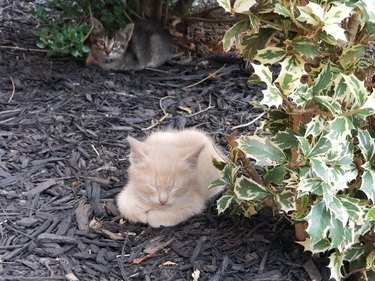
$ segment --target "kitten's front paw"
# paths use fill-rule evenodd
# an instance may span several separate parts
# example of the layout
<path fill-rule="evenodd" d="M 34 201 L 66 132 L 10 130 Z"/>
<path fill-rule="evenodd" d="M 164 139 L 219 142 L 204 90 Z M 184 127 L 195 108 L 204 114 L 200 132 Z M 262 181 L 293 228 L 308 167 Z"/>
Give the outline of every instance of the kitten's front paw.
<path fill-rule="evenodd" d="M 155 228 L 158 228 L 162 226 L 173 226 L 177 224 L 182 221 L 182 220 L 178 218 L 175 213 L 171 214 L 166 211 L 152 210 L 150 210 L 147 214 L 147 220 L 149 225 Z"/>

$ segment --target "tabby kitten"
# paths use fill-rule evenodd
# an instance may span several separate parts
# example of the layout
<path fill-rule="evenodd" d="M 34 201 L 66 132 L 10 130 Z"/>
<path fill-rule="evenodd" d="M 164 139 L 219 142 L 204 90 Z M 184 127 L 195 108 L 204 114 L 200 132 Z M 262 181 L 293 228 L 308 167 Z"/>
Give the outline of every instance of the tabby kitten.
<path fill-rule="evenodd" d="M 152 134 L 142 142 L 131 137 L 127 137 L 131 148 L 130 157 L 130 166 L 128 172 L 128 183 L 117 197 L 117 203 L 120 213 L 126 218 L 133 222 L 147 223 L 153 227 L 168 226 L 173 226 L 204 210 L 206 201 L 223 190 L 208 190 L 210 183 L 219 178 L 222 173 L 212 165 L 212 158 L 222 160 L 212 140 L 203 132 L 193 129 L 186 129 L 179 131 L 156 132 Z"/>
<path fill-rule="evenodd" d="M 126 27 L 116 31 L 112 34 L 104 28 L 101 22 L 94 18 L 92 22 L 94 28 L 93 33 L 90 37 L 91 45 L 91 50 L 86 59 L 86 65 L 95 65 L 107 70 L 115 70 L 134 71 L 143 69 L 149 67 L 158 67 L 169 59 L 173 57 L 172 44 L 170 39 L 166 31 L 149 23 L 129 23 Z"/>

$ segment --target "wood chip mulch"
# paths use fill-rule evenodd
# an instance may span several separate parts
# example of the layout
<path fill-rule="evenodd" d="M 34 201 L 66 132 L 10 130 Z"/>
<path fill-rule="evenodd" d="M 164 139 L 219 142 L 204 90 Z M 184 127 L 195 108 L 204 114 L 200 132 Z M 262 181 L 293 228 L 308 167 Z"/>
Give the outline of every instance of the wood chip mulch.
<path fill-rule="evenodd" d="M 129 148 L 125 138 L 129 135 L 141 138 L 153 131 L 168 128 L 198 127 L 210 133 L 225 149 L 226 145 L 225 136 L 232 132 L 233 127 L 250 121 L 263 113 L 250 104 L 262 98 L 261 88 L 247 83 L 249 75 L 237 61 L 229 56 L 215 56 L 189 61 L 177 60 L 162 67 L 160 71 L 147 70 L 136 73 L 110 73 L 84 67 L 84 60 L 67 57 L 49 57 L 44 53 L 0 48 L 0 280 L 162 280 L 195 280 L 310 281 L 310 276 L 320 276 L 321 280 L 328 280 L 329 273 L 323 260 L 304 252 L 302 247 L 294 242 L 293 228 L 285 220 L 273 217 L 270 211 L 265 209 L 250 219 L 228 213 L 218 216 L 213 200 L 204 213 L 174 227 L 155 229 L 145 225 L 129 223 L 119 216 L 114 199 L 126 182 Z M 0 46 L 34 48 L 35 38 L 32 34 L 35 24 L 30 13 L 32 1 L 9 1 L 0 2 Z M 239 128 L 237 133 L 253 132 L 259 122 Z"/>

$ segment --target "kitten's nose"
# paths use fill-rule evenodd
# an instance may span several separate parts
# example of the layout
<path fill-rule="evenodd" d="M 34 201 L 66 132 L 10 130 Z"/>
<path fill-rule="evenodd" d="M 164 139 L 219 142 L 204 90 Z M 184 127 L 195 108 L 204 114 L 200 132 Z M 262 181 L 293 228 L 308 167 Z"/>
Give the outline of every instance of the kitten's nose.
<path fill-rule="evenodd" d="M 159 202 L 161 205 L 165 205 L 167 203 L 167 199 L 159 199 Z"/>
<path fill-rule="evenodd" d="M 111 52 L 112 51 L 106 48 L 105 51 L 105 52 L 108 56 Z"/>

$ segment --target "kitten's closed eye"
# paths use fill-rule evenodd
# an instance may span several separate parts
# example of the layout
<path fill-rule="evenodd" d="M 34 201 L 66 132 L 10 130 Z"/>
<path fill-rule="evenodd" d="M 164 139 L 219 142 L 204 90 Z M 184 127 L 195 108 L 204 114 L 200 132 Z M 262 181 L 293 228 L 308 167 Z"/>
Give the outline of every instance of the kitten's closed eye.
<path fill-rule="evenodd" d="M 159 187 L 155 185 L 147 184 L 147 185 L 151 190 L 158 191 L 159 189 Z"/>

